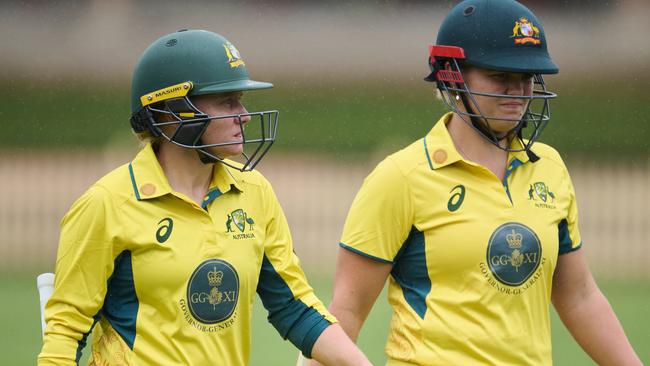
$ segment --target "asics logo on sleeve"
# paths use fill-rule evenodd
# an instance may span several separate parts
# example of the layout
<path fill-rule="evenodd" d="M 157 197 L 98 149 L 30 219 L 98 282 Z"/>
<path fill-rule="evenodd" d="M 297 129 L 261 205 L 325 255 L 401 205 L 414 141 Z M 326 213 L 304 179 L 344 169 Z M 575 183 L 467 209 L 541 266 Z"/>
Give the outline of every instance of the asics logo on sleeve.
<path fill-rule="evenodd" d="M 167 241 L 171 235 L 173 228 L 173 220 L 170 218 L 163 218 L 157 225 L 161 225 L 156 232 L 156 238 L 158 242 L 162 244 L 163 243 Z"/>

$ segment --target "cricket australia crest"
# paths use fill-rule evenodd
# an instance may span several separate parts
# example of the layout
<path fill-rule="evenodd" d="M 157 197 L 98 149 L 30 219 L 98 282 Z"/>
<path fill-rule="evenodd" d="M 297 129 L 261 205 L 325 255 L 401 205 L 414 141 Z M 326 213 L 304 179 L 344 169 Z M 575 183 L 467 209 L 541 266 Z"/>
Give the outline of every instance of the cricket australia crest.
<path fill-rule="evenodd" d="M 228 62 L 231 68 L 236 68 L 240 66 L 244 66 L 245 64 L 239 52 L 232 43 L 228 42 L 226 42 L 223 46 L 225 50 L 226 55 L 228 58 Z"/>
<path fill-rule="evenodd" d="M 528 199 L 533 201 L 537 201 L 535 204 L 536 207 L 545 208 L 555 208 L 554 202 L 556 197 L 554 193 L 550 191 L 547 185 L 543 182 L 536 182 L 531 184 L 528 191 Z"/>
<path fill-rule="evenodd" d="M 537 27 L 525 17 L 521 17 L 516 21 L 512 31 L 513 33 L 511 37 L 514 39 L 516 45 L 530 44 L 537 45 L 541 45 L 540 32 L 539 27 Z"/>
<path fill-rule="evenodd" d="M 227 215 L 226 224 L 226 233 L 233 233 L 233 239 L 248 239 L 256 237 L 253 232 L 254 230 L 255 220 L 251 217 L 242 209 L 236 209 Z M 238 229 L 241 234 L 237 234 L 234 229 Z"/>

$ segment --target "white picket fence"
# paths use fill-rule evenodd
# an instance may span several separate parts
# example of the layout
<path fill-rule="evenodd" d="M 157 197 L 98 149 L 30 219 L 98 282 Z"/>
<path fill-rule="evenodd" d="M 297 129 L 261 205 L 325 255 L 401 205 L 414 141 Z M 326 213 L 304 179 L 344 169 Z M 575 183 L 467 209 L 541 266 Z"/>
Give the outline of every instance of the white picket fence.
<path fill-rule="evenodd" d="M 130 160 L 132 156 L 83 152 L 38 153 L 21 151 L 0 151 L 0 270 L 4 272 L 30 269 L 46 271 L 52 270 L 55 262 L 60 220 L 71 204 L 89 185 L 114 167 Z M 580 225 L 586 254 L 593 272 L 599 277 L 650 279 L 650 161 L 639 163 L 620 161 L 603 162 L 568 160 L 580 207 Z M 260 165 L 260 169 L 272 183 L 291 225 L 296 251 L 309 271 L 333 271 L 337 244 L 348 208 L 365 175 L 370 171 L 379 158 L 364 162 L 335 160 L 321 157 L 306 157 L 273 153 Z"/>

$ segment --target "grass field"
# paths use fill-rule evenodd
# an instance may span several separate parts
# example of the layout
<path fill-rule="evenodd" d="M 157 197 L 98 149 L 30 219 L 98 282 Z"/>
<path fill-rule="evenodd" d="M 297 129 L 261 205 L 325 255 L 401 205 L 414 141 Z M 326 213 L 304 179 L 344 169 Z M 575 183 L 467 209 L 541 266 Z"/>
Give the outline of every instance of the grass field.
<path fill-rule="evenodd" d="M 38 313 L 38 297 L 35 285 L 35 275 L 21 275 L 2 273 L 0 280 L 0 315 L 0 326 L 4 333 L 0 346 L 1 364 L 16 366 L 33 365 L 40 348 L 40 327 Z M 650 364 L 650 352 L 646 346 L 650 337 L 650 282 L 610 282 L 601 282 L 601 288 L 608 297 L 623 324 L 634 347 L 646 364 Z M 266 314 L 258 299 L 254 315 L 252 366 L 282 366 L 295 364 L 297 352 L 289 342 L 283 341 L 266 321 Z M 385 294 L 382 294 L 365 325 L 360 337 L 359 344 L 375 365 L 383 365 L 385 361 L 383 347 L 386 337 L 390 310 L 386 303 Z M 553 316 L 553 344 L 555 365 L 564 365 L 577 366 L 594 364 L 575 343 L 563 327 L 554 313 Z M 325 301 L 329 301 L 330 287 L 329 277 L 312 275 L 313 285 Z"/>

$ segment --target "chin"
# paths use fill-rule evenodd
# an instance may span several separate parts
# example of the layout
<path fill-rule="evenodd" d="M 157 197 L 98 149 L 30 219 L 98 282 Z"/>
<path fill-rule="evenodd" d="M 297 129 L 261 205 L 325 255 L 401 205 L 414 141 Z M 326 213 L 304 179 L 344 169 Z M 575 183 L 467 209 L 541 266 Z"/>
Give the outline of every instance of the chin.
<path fill-rule="evenodd" d="M 519 121 L 523 117 L 524 113 L 524 111 L 520 110 L 515 110 L 517 111 L 512 110 L 514 111 L 506 111 L 500 114 L 500 118 Z"/>
<path fill-rule="evenodd" d="M 518 123 L 514 121 L 492 120 L 491 118 L 488 122 L 490 129 L 498 133 L 504 133 L 509 131 L 516 127 Z M 517 118 L 517 116 L 502 116 L 502 118 L 513 119 L 517 119 L 518 122 L 522 118 L 521 117 Z"/>
<path fill-rule="evenodd" d="M 223 159 L 228 159 L 243 154 L 243 147 L 240 145 L 230 145 L 232 146 L 219 147 L 215 147 L 209 150 L 211 153 Z"/>

